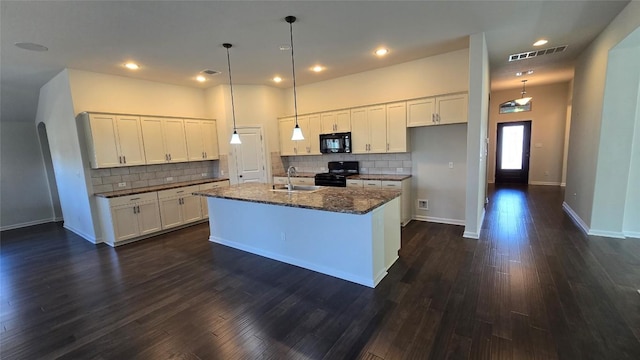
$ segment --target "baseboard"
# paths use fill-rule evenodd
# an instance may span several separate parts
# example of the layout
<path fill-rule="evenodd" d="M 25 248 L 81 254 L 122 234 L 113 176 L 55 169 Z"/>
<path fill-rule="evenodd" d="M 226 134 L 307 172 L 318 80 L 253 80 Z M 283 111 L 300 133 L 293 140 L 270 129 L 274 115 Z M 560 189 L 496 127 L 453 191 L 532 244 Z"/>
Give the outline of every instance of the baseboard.
<path fill-rule="evenodd" d="M 630 231 L 625 231 L 624 234 L 625 237 L 629 238 L 633 238 L 640 239 L 640 232 Z"/>
<path fill-rule="evenodd" d="M 553 186 L 561 186 L 561 183 L 559 182 L 538 181 L 529 181 L 529 185 L 534 185 Z"/>
<path fill-rule="evenodd" d="M 567 203 L 563 201 L 562 208 L 573 221 L 584 233 L 588 235 L 590 230 L 588 226 L 586 224 L 580 217 Z"/>
<path fill-rule="evenodd" d="M 495 182 L 495 180 L 488 180 L 487 183 L 492 184 L 496 183 Z"/>
<path fill-rule="evenodd" d="M 605 237 L 621 239 L 625 239 L 625 234 L 622 232 L 607 231 L 605 230 L 590 229 L 588 233 L 587 234 L 589 235 Z"/>
<path fill-rule="evenodd" d="M 480 237 L 480 233 L 478 232 L 464 231 L 463 236 L 464 238 L 475 239 L 479 239 Z"/>
<path fill-rule="evenodd" d="M 95 237 L 85 233 L 77 229 L 75 229 L 69 226 L 66 223 L 62 226 L 66 229 L 72 232 L 86 240 L 94 244 L 97 244 L 97 241 Z"/>
<path fill-rule="evenodd" d="M 21 228 L 38 225 L 47 223 L 56 222 L 57 222 L 63 219 L 51 218 L 47 218 L 49 219 L 43 219 L 26 222 L 17 224 L 8 225 L 0 227 L 0 231 L 10 230 L 15 229 Z"/>
<path fill-rule="evenodd" d="M 465 221 L 464 220 L 454 219 L 444 218 L 434 217 L 428 216 L 416 215 L 412 218 L 415 220 L 429 222 L 440 223 L 454 225 L 460 225 L 464 226 L 465 225 Z"/>

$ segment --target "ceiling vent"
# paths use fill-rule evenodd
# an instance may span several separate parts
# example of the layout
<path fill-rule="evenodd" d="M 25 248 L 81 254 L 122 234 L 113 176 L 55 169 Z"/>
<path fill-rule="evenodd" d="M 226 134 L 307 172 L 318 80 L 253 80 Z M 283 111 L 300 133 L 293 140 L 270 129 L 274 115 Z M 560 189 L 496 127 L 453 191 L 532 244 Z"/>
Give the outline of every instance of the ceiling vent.
<path fill-rule="evenodd" d="M 201 71 L 201 73 L 207 74 L 210 75 L 217 75 L 221 73 L 220 71 L 211 70 L 210 69 L 206 69 Z"/>
<path fill-rule="evenodd" d="M 515 61 L 527 59 L 543 55 L 547 55 L 561 52 L 566 51 L 567 45 L 561 46 L 539 50 L 526 52 L 517 54 L 513 54 L 509 56 L 509 61 Z"/>

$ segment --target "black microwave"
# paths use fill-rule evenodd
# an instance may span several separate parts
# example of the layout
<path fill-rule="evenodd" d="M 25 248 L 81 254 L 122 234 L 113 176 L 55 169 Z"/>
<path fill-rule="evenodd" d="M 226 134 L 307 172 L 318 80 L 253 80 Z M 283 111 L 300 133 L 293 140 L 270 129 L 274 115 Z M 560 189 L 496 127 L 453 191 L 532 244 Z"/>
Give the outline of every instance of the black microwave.
<path fill-rule="evenodd" d="M 320 152 L 325 154 L 330 153 L 351 153 L 351 132 L 346 132 L 344 133 L 323 134 L 319 135 L 320 145 Z"/>

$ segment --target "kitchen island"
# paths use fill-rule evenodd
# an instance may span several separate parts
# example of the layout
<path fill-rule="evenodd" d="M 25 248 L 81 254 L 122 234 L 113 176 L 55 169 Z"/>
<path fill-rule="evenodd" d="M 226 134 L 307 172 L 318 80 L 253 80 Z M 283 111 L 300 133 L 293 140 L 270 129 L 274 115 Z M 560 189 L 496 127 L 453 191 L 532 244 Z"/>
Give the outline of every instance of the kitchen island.
<path fill-rule="evenodd" d="M 201 191 L 194 194 L 208 197 L 210 232 L 210 241 L 371 287 L 375 287 L 385 276 L 389 267 L 397 260 L 400 246 L 400 190 L 377 190 L 325 187 L 315 191 L 288 192 L 284 191 L 273 191 L 271 184 L 238 184 L 230 187 Z"/>

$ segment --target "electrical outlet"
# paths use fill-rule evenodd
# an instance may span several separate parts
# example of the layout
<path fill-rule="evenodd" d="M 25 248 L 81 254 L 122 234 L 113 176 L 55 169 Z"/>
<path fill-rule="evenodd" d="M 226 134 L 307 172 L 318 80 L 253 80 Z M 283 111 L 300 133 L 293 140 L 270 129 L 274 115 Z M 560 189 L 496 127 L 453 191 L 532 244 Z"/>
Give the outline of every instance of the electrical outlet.
<path fill-rule="evenodd" d="M 419 199 L 418 202 L 418 209 L 423 210 L 429 210 L 429 200 L 427 199 Z"/>
<path fill-rule="evenodd" d="M 174 178 L 172 177 L 166 177 L 166 181 L 173 181 Z"/>
<path fill-rule="evenodd" d="M 224 170 L 220 170 L 220 174 L 221 176 L 224 175 Z"/>
<path fill-rule="evenodd" d="M 126 182 L 120 182 L 119 184 L 118 182 L 118 187 L 126 187 Z"/>
<path fill-rule="evenodd" d="M 448 168 L 449 167 L 451 169 L 455 168 L 454 167 L 454 163 L 453 162 L 449 162 Z"/>
<path fill-rule="evenodd" d="M 207 173 L 201 173 L 202 178 L 203 177 L 206 177 L 207 175 Z"/>
<path fill-rule="evenodd" d="M 403 172 L 403 168 L 396 168 L 396 172 L 399 173 Z"/>

